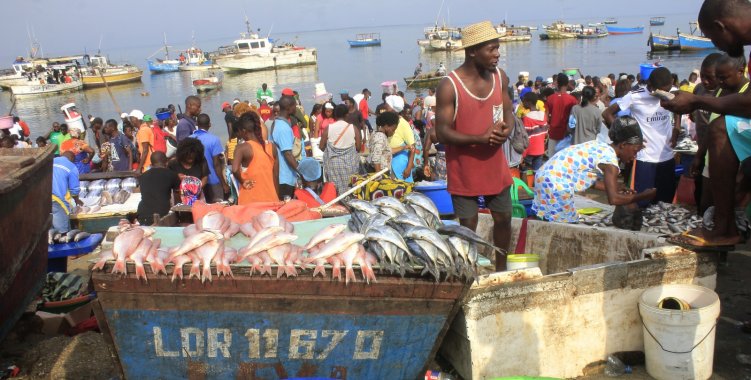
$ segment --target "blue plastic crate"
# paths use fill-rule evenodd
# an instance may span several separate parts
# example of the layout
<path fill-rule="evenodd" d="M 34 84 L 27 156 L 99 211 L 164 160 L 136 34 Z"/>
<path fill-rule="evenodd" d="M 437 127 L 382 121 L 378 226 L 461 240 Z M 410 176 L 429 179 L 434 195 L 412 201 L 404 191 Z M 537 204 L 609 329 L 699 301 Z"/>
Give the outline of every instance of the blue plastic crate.
<path fill-rule="evenodd" d="M 101 242 L 103 238 L 102 234 L 98 233 L 90 235 L 89 237 L 78 242 L 74 242 L 62 244 L 52 244 L 48 246 L 48 265 L 47 272 L 67 272 L 67 256 L 86 254 L 92 252 Z"/>

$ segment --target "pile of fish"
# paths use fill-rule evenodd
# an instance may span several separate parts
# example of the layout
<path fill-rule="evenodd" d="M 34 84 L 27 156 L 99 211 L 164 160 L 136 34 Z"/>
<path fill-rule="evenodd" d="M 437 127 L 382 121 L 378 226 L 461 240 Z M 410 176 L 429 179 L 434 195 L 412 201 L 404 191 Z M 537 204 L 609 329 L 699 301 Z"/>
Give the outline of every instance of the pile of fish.
<path fill-rule="evenodd" d="M 91 235 L 87 232 L 76 229 L 71 230 L 66 232 L 60 232 L 54 229 L 50 229 L 48 232 L 48 244 L 63 244 L 73 242 L 78 242 L 87 238 Z"/>
<path fill-rule="evenodd" d="M 220 213 L 212 210 L 194 224 L 183 228 L 184 240 L 178 247 L 160 248 L 160 239 L 151 239 L 154 229 L 122 223 L 112 251 L 103 253 L 94 269 L 102 269 L 107 260 L 117 259 L 112 273 L 126 273 L 126 259 L 135 262 L 137 278 L 146 278 L 143 264 L 148 263 L 155 274 L 167 272 L 164 264 L 173 263 L 172 281 L 183 278 L 183 264 L 192 263 L 189 278 L 196 277 L 203 282 L 212 280 L 211 265 L 215 264 L 217 277 L 234 277 L 230 265 L 248 262 L 250 276 L 257 274 L 274 276 L 272 267 L 276 266 L 276 278 L 297 276 L 300 272 L 313 268 L 312 276 L 327 276 L 327 266 L 331 267 L 331 279 L 342 280 L 341 270 L 343 266 L 345 284 L 358 280 L 354 270 L 359 268 L 364 282 L 376 282 L 375 269 L 403 276 L 419 271 L 423 275 L 430 273 L 436 281 L 453 278 L 475 279 L 479 244 L 497 249 L 467 228 L 456 225 L 444 225 L 435 206 L 430 199 L 419 193 L 413 193 L 405 196 L 405 204 L 392 197 L 380 198 L 372 202 L 353 200 L 347 203 L 352 212 L 349 224 L 333 224 L 321 229 L 303 246 L 295 244 L 298 239 L 293 225 L 273 211 L 264 211 L 245 224 L 236 224 Z M 246 246 L 236 250 L 224 244 L 239 232 L 250 238 Z"/>
<path fill-rule="evenodd" d="M 458 225 L 443 225 L 437 208 L 429 198 L 419 193 L 412 193 L 405 196 L 405 204 L 392 197 L 383 197 L 370 202 L 351 200 L 348 205 L 353 210 L 348 229 L 364 234 L 366 251 L 375 255 L 381 269 L 404 276 L 405 272 L 413 272 L 415 267 L 422 268 L 421 275 L 430 273 L 436 281 L 440 280 L 442 273 L 446 274 L 446 278 L 459 277 L 470 279 L 475 278 L 478 253 L 477 244 L 497 249 L 469 229 Z"/>
<path fill-rule="evenodd" d="M 81 180 L 79 198 L 84 204 L 75 208 L 74 213 L 82 214 L 98 212 L 102 207 L 113 204 L 122 204 L 126 202 L 137 185 L 137 179 L 132 177 L 123 179 L 98 180 L 90 182 Z"/>

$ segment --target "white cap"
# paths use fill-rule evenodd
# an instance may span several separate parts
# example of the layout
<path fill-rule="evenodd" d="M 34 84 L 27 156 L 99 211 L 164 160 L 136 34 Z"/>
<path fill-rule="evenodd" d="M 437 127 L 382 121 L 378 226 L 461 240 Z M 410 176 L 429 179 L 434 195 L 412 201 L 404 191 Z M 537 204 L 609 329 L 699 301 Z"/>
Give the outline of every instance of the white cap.
<path fill-rule="evenodd" d="M 128 116 L 137 118 L 138 120 L 142 120 L 144 116 L 144 114 L 142 111 L 135 109 L 133 110 L 132 110 Z"/>
<path fill-rule="evenodd" d="M 386 102 L 395 112 L 400 113 L 404 108 L 404 101 L 400 96 L 396 95 L 391 95 L 386 98 Z"/>
<path fill-rule="evenodd" d="M 123 119 L 128 117 L 129 116 L 128 113 L 122 112 L 124 113 L 121 113 L 120 117 Z"/>

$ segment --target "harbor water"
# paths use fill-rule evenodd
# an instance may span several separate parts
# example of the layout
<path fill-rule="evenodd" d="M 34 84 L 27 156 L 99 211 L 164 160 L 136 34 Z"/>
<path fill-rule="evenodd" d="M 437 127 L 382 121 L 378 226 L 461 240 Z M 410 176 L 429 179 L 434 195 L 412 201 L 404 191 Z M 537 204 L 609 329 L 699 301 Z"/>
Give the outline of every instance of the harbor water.
<path fill-rule="evenodd" d="M 254 100 L 256 91 L 262 83 L 267 83 L 277 97 L 285 86 L 298 90 L 307 113 L 312 108 L 315 83 L 324 82 L 328 91 L 338 100 L 340 91 L 347 89 L 352 96 L 368 87 L 372 92 L 371 109 L 380 103 L 381 83 L 388 80 L 396 80 L 409 99 L 426 90 L 407 88 L 403 78 L 411 76 L 417 62 L 423 62 L 424 72 L 434 71 L 442 61 L 451 70 L 463 63 L 464 52 L 423 52 L 415 41 L 422 37 L 424 24 L 369 28 L 368 32 L 380 32 L 383 43 L 381 47 L 349 48 L 346 39 L 364 30 L 356 28 L 277 34 L 270 36 L 278 41 L 318 48 L 318 64 L 313 66 L 238 74 L 225 74 L 221 90 L 202 95 L 202 111 L 212 117 L 214 134 L 226 141 L 227 133 L 220 107 L 222 102 L 234 99 Z M 638 73 L 640 64 L 659 60 L 681 78 L 686 78 L 691 71 L 699 67 L 706 53 L 662 53 L 658 56 L 649 56 L 647 44 L 650 29 L 646 28 L 644 34 L 609 36 L 601 39 L 540 41 L 536 30 L 531 42 L 501 43 L 499 67 L 507 71 L 513 83 L 520 71 L 529 71 L 533 80 L 538 75 L 548 78 L 564 68 L 579 67 L 584 75 L 603 76 L 612 73 Z M 114 63 L 132 63 L 144 69 L 142 82 L 110 87 L 115 99 L 125 113 L 137 108 L 152 116 L 156 109 L 171 104 L 183 106 L 185 97 L 195 93 L 191 80 L 206 76 L 208 72 L 179 72 L 153 75 L 147 71 L 145 58 L 160 47 L 156 44 L 127 49 L 112 49 L 104 52 Z M 64 122 L 60 106 L 74 101 L 83 114 L 118 119 L 118 115 L 105 87 L 68 94 L 18 99 L 15 112 L 30 124 L 32 139 L 48 132 L 53 121 Z M 651 29 L 656 33 L 672 35 L 677 27 L 686 30 L 693 14 L 672 15 L 665 26 Z M 230 43 L 237 35 L 218 40 L 196 41 L 196 46 L 208 51 Z M 0 93 L 0 112 L 7 112 L 13 102 L 9 91 Z M 619 25 L 647 25 L 648 17 L 619 19 Z M 8 68 L 13 56 L 21 53 L 4 52 L 3 61 Z M 517 24 L 536 25 L 551 23 L 537 20 Z M 189 42 L 182 46 L 173 47 L 172 51 L 188 48 Z"/>

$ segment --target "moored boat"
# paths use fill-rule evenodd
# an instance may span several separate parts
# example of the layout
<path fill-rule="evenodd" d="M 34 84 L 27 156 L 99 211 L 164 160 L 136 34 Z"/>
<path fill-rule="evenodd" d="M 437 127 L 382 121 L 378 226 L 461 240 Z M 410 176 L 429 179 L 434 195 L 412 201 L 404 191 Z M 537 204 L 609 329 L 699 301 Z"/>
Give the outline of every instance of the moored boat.
<path fill-rule="evenodd" d="M 4 338 L 43 286 L 47 267 L 48 239 L 47 232 L 51 224 L 51 202 L 53 145 L 45 148 L 0 149 L 0 199 L 0 232 L 3 254 L 0 255 L 0 296 L 2 303 L 0 310 L 0 342 Z"/>
<path fill-rule="evenodd" d="M 681 45 L 678 36 L 667 36 L 651 33 L 648 42 L 648 46 L 650 46 L 650 51 L 669 51 L 680 50 Z"/>
<path fill-rule="evenodd" d="M 435 51 L 450 51 L 462 48 L 462 39 L 455 39 L 451 38 L 449 39 L 435 39 L 430 41 L 428 48 Z"/>
<path fill-rule="evenodd" d="M 681 51 L 694 51 L 712 49 L 716 48 L 710 39 L 702 36 L 699 36 L 678 32 L 678 36 L 680 48 Z"/>
<path fill-rule="evenodd" d="M 142 70 L 135 66 L 129 65 L 111 65 L 104 56 L 96 55 L 88 58 L 89 64 L 87 68 L 82 68 L 81 75 L 81 79 L 84 89 L 89 88 L 103 87 L 106 85 L 114 85 L 141 81 Z"/>
<path fill-rule="evenodd" d="M 650 18 L 650 26 L 663 26 L 665 23 L 665 17 L 654 17 Z"/>
<path fill-rule="evenodd" d="M 202 50 L 192 46 L 191 48 L 181 53 L 178 60 L 180 64 L 178 69 L 181 71 L 202 71 L 206 70 L 219 69 L 219 66 L 215 64 L 209 54 L 202 51 Z"/>
<path fill-rule="evenodd" d="M 216 90 L 222 86 L 222 82 L 219 78 L 215 76 L 203 78 L 197 79 L 192 81 L 192 83 L 197 92 L 208 92 L 214 90 Z"/>
<path fill-rule="evenodd" d="M 616 19 L 612 17 L 607 17 L 603 22 L 604 24 L 611 25 L 616 24 L 618 23 L 617 19 Z"/>
<path fill-rule="evenodd" d="M 610 25 L 606 25 L 607 30 L 609 34 L 615 35 L 632 34 L 639 34 L 643 33 L 644 28 L 643 26 L 635 27 L 615 27 Z"/>
<path fill-rule="evenodd" d="M 82 82 L 74 77 L 70 83 L 46 84 L 14 85 L 9 87 L 14 97 L 25 97 L 47 95 L 74 92 L 80 90 L 83 86 Z"/>
<path fill-rule="evenodd" d="M 362 34 L 357 34 L 355 40 L 348 40 L 349 47 L 360 47 L 377 46 L 381 46 L 381 38 L 379 33 L 366 33 Z"/>
<path fill-rule="evenodd" d="M 576 39 L 593 39 L 607 37 L 608 33 L 606 30 L 597 28 L 598 29 L 594 29 L 586 28 L 580 32 L 576 34 Z"/>
<path fill-rule="evenodd" d="M 150 60 L 147 61 L 149 70 L 153 73 L 160 73 L 175 72 L 179 71 L 179 61 L 175 60 L 157 60 L 156 61 Z"/>
<path fill-rule="evenodd" d="M 495 27 L 496 31 L 502 36 L 499 40 L 501 42 L 522 42 L 531 41 L 532 36 L 529 27 L 525 27 L 507 26 L 502 24 Z"/>
<path fill-rule="evenodd" d="M 309 48 L 288 44 L 276 47 L 268 38 L 262 37 L 255 33 L 242 33 L 241 39 L 235 40 L 232 46 L 220 47 L 220 52 L 216 59 L 216 63 L 223 71 L 228 72 L 256 71 L 317 64 L 317 49 Z"/>
<path fill-rule="evenodd" d="M 548 26 L 543 26 L 545 32 L 539 35 L 541 40 L 573 39 L 576 38 L 577 35 L 582 29 L 581 25 L 567 24 L 562 21 L 555 21 L 552 25 Z"/>
<path fill-rule="evenodd" d="M 461 41 L 461 30 L 457 28 L 445 26 L 440 27 L 436 26 L 430 27 L 424 29 L 424 39 L 420 39 L 417 41 L 418 45 L 428 50 L 452 50 L 456 45 L 456 41 Z M 447 48 L 446 46 L 446 42 L 451 42 Z M 443 44 L 439 43 L 443 40 Z"/>
<path fill-rule="evenodd" d="M 37 80 L 46 78 L 46 73 L 47 69 L 65 69 L 74 65 L 76 60 L 81 59 L 81 56 L 64 56 L 66 57 L 36 58 L 25 59 L 19 56 L 14 62 L 11 67 L 4 75 L 0 75 L 0 88 L 10 89 L 11 86 L 18 85 L 30 85 L 37 84 Z M 41 77 L 39 74 L 43 74 Z"/>
<path fill-rule="evenodd" d="M 433 73 L 424 73 L 417 76 L 416 78 L 415 76 L 409 77 L 405 77 L 404 80 L 407 84 L 407 87 L 432 87 L 438 85 L 445 76 L 443 76 Z"/>

